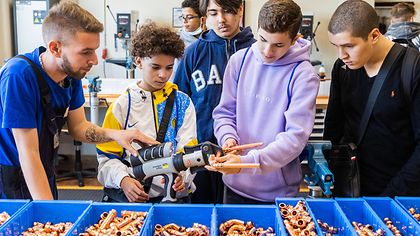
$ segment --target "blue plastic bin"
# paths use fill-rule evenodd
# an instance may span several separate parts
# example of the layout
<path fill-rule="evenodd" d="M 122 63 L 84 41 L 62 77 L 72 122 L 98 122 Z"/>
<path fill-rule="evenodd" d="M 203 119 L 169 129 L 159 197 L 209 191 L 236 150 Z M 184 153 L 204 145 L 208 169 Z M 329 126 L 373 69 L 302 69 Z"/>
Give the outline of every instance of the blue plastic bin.
<path fill-rule="evenodd" d="M 420 197 L 397 197 L 399 196 L 395 197 L 396 202 L 405 210 L 416 223 L 417 221 L 417 224 L 420 224 L 420 222 L 416 219 L 409 213 L 408 209 L 413 208 L 415 209 L 416 213 L 420 213 Z"/>
<path fill-rule="evenodd" d="M 91 203 L 90 201 L 32 201 L 24 206 L 19 212 L 6 223 L 0 232 L 0 235 L 19 235 L 25 231 L 30 227 L 32 227 L 34 222 L 42 222 L 40 223 L 52 222 L 53 224 L 57 223 L 66 222 L 70 222 L 75 223 L 81 216 Z M 72 232 L 71 228 L 68 232 Z"/>
<path fill-rule="evenodd" d="M 337 198 L 335 199 L 345 214 L 350 223 L 355 222 L 360 223 L 364 225 L 369 224 L 374 228 L 374 232 L 380 228 L 385 230 L 386 235 L 393 235 L 392 233 L 378 216 L 373 210 L 367 203 L 364 199 L 360 198 Z"/>
<path fill-rule="evenodd" d="M 4 199 L 0 200 L 0 213 L 3 212 L 7 212 L 11 218 L 15 215 L 28 203 L 29 203 L 29 200 L 2 200 Z M 0 230 L 4 228 L 7 221 L 2 225 L 0 226 Z"/>
<path fill-rule="evenodd" d="M 156 204 L 150 209 L 149 213 L 148 218 L 143 227 L 141 235 L 148 236 L 153 235 L 155 225 L 159 224 L 163 226 L 167 224 L 174 223 L 180 226 L 188 227 L 192 227 L 194 223 L 198 223 L 204 225 L 208 227 L 211 233 L 214 229 L 212 229 L 212 220 L 214 208 L 214 205 L 194 204 Z"/>
<path fill-rule="evenodd" d="M 385 218 L 389 218 L 398 229 L 403 235 L 420 235 L 420 225 L 415 222 L 409 215 L 409 213 L 404 211 L 397 203 L 390 198 L 384 197 L 366 197 L 364 198 L 369 205 L 382 220 Z"/>
<path fill-rule="evenodd" d="M 315 218 L 315 222 L 317 225 L 317 219 L 324 223 L 326 223 L 330 226 L 338 229 L 338 233 L 335 235 L 345 235 L 343 236 L 357 235 L 353 228 L 353 227 L 346 217 L 344 213 L 339 206 L 335 200 L 329 199 L 306 199 L 306 202 L 313 214 Z"/>
<path fill-rule="evenodd" d="M 307 209 L 308 212 L 315 224 L 317 235 L 323 235 L 321 228 L 318 225 L 313 214 L 313 213 L 308 205 L 304 199 L 302 198 L 276 198 L 276 204 L 278 209 L 280 203 L 284 203 L 287 205 L 291 205 L 294 207 L 295 207 L 297 203 L 301 200 L 305 201 L 305 202 Z M 279 219 L 281 219 L 279 222 L 282 235 L 288 235 L 287 231 L 283 222 L 281 215 L 279 215 Z"/>
<path fill-rule="evenodd" d="M 152 204 L 128 203 L 92 203 L 89 207 L 84 213 L 82 217 L 77 221 L 73 229 L 72 234 L 77 235 L 84 232 L 88 228 L 92 225 L 98 223 L 100 217 L 103 212 L 108 212 L 114 208 L 117 212 L 117 216 L 120 217 L 121 215 L 121 211 L 125 210 L 141 212 L 149 212 L 152 206 Z M 146 217 L 144 223 L 146 223 L 148 215 Z M 140 231 L 140 235 L 141 233 L 143 231 Z"/>
<path fill-rule="evenodd" d="M 219 236 L 219 225 L 227 221 L 232 219 L 236 219 L 244 221 L 252 221 L 256 228 L 261 227 L 265 228 L 272 227 L 276 235 L 280 235 L 279 220 L 280 215 L 278 210 L 275 206 L 271 205 L 236 205 L 229 204 L 225 205 L 216 205 L 215 231 L 213 236 Z"/>

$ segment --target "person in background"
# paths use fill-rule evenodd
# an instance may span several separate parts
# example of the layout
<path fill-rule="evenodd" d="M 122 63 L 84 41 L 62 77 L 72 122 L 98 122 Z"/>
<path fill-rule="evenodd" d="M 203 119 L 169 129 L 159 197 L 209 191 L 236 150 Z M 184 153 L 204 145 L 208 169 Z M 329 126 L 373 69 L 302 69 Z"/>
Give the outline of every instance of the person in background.
<path fill-rule="evenodd" d="M 247 169 L 220 169 L 212 167 L 208 169 L 219 171 L 225 174 L 223 178 L 225 185 L 224 203 L 245 204 L 254 204 L 273 203 L 276 197 L 293 197 L 297 195 L 302 177 L 299 155 L 305 147 L 313 128 L 315 114 L 316 98 L 319 86 L 319 77 L 310 62 L 310 42 L 299 37 L 298 33 L 302 20 L 301 8 L 291 0 L 270 0 L 263 5 L 259 13 L 258 22 L 257 42 L 247 49 L 243 49 L 234 54 L 229 61 L 224 77 L 222 96 L 219 104 L 213 112 L 215 137 L 223 148 L 230 148 L 242 144 L 263 142 L 263 147 L 258 150 L 253 150 L 239 154 L 228 154 L 222 157 L 217 157 L 215 162 L 236 163 L 259 163 L 261 168 Z"/>
<path fill-rule="evenodd" d="M 103 25 L 91 14 L 75 3 L 68 1 L 62 1 L 57 5 L 51 8 L 42 25 L 42 34 L 46 47 L 40 47 L 29 53 L 23 54 L 24 58 L 16 57 L 9 60 L 0 71 L 0 198 L 46 200 L 57 199 L 57 189 L 55 179 L 53 162 L 57 155 L 59 143 L 59 133 L 66 121 L 70 133 L 75 140 L 92 143 L 100 143 L 115 141 L 135 155 L 138 153 L 129 142 L 136 140 L 148 144 L 156 144 L 156 141 L 137 130 L 123 131 L 101 128 L 85 120 L 84 99 L 81 80 L 98 61 L 95 51 L 99 46 L 100 34 L 103 30 Z"/>
<path fill-rule="evenodd" d="M 174 146 L 173 152 L 182 150 L 185 145 L 196 145 L 196 118 L 194 106 L 190 98 L 184 93 L 178 90 L 176 85 L 168 81 L 172 73 L 175 58 L 182 57 L 184 50 L 184 44 L 177 34 L 169 28 L 158 26 L 154 23 L 149 23 L 142 26 L 134 36 L 132 42 L 132 55 L 137 66 L 142 70 L 142 80 L 132 85 L 109 107 L 104 120 L 103 127 L 119 130 L 138 130 L 162 142 L 172 142 Z M 134 178 L 132 169 L 124 163 L 130 163 L 130 156 L 121 145 L 115 142 L 97 145 L 98 160 L 99 164 L 98 171 L 98 181 L 105 186 L 103 201 L 132 202 L 160 202 L 164 195 L 161 177 L 154 177 L 150 190 L 146 193 L 143 184 L 138 180 Z M 189 202 L 188 197 L 192 187 L 193 176 L 188 171 L 182 175 L 186 178 L 177 177 L 173 186 L 174 190 L 178 192 L 178 198 L 183 198 L 184 202 Z M 168 113 L 169 122 L 166 131 L 162 124 L 165 114 L 166 107 L 173 98 L 172 112 Z M 161 131 L 163 139 L 159 140 Z"/>
<path fill-rule="evenodd" d="M 391 23 L 385 35 L 388 39 L 403 43 L 406 42 L 406 44 L 415 48 L 420 51 L 420 22 L 414 22 L 414 15 L 416 14 L 415 9 L 413 4 L 407 3 L 398 3 L 393 6 L 391 13 Z"/>
<path fill-rule="evenodd" d="M 207 16 L 207 25 L 212 29 L 203 33 L 197 41 L 192 44 L 187 48 L 184 56 L 179 65 L 174 78 L 174 83 L 178 85 L 179 89 L 191 97 L 195 107 L 197 116 L 198 142 L 211 141 L 209 142 L 216 143 L 213 130 L 213 125 L 212 112 L 219 102 L 222 90 L 223 80 L 223 76 L 228 61 L 232 54 L 243 48 L 250 47 L 255 40 L 250 28 L 241 28 L 240 24 L 243 13 L 243 9 L 242 0 L 200 0 L 200 10 L 202 14 Z M 223 200 L 222 196 L 223 192 L 223 184 L 220 173 L 211 173 L 205 171 L 197 173 L 194 181 L 198 189 L 192 196 L 192 203 L 221 203 Z"/>
<path fill-rule="evenodd" d="M 201 34 L 206 30 L 207 30 L 206 25 L 206 16 L 201 14 L 199 7 L 199 0 L 184 0 L 181 5 L 182 9 L 182 14 L 180 18 L 184 26 L 179 30 L 178 34 L 179 34 L 184 43 L 186 48 L 192 43 L 198 40 Z M 174 66 L 174 71 L 176 71 L 179 65 L 180 59 L 176 58 Z M 173 73 L 169 81 L 173 81 L 173 76 L 174 78 L 175 73 Z"/>
<path fill-rule="evenodd" d="M 206 19 L 205 15 L 202 15 L 199 9 L 199 0 L 184 0 L 181 5 L 182 9 L 182 14 L 181 18 L 183 25 L 179 32 L 181 38 L 185 44 L 185 47 L 187 47 L 192 43 L 197 40 L 200 36 L 206 29 Z"/>
<path fill-rule="evenodd" d="M 413 78 L 408 79 L 411 83 L 411 90 L 405 95 L 404 88 L 402 74 L 403 60 L 393 60 L 392 65 L 378 95 L 368 122 L 364 135 L 357 148 L 357 155 L 360 173 L 361 195 L 366 196 L 373 196 L 420 195 L 420 95 L 419 91 L 420 79 L 420 59 L 415 65 L 413 60 L 405 62 L 413 66 Z M 373 7 L 365 1 L 353 0 L 342 3 L 335 11 L 328 25 L 328 36 L 331 43 L 337 48 L 339 58 L 335 63 L 332 72 L 332 80 L 329 101 L 325 120 L 324 139 L 329 140 L 334 144 L 345 143 L 358 143 L 361 120 L 374 82 L 383 66 L 385 60 L 391 55 L 390 50 L 401 49 L 402 59 L 409 51 L 419 56 L 418 52 L 411 48 L 404 48 L 384 37 L 379 31 L 378 15 Z"/>

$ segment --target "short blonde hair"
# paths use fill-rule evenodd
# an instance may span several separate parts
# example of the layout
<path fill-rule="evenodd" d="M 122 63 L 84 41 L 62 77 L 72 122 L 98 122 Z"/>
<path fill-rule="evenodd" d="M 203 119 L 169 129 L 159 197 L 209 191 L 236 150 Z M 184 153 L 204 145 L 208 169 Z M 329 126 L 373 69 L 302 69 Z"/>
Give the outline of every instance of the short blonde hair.
<path fill-rule="evenodd" d="M 54 39 L 62 41 L 65 41 L 65 37 L 66 38 L 74 36 L 77 32 L 92 33 L 99 33 L 103 31 L 103 24 L 95 18 L 92 14 L 75 3 L 70 1 L 62 1 L 55 5 L 50 9 L 48 14 L 43 22 L 42 29 L 43 40 L 47 44 L 50 40 Z"/>
<path fill-rule="evenodd" d="M 394 21 L 400 21 L 402 22 L 411 20 L 409 19 L 414 16 L 416 12 L 414 7 L 413 4 L 407 3 L 399 3 L 394 5 L 391 11 L 391 15 Z"/>

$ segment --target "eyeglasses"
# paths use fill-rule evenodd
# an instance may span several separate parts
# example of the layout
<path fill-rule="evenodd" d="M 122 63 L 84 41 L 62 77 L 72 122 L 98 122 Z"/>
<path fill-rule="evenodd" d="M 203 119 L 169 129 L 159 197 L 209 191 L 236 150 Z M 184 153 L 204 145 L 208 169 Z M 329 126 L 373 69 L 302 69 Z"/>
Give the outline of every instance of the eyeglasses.
<path fill-rule="evenodd" d="M 179 15 L 179 20 L 189 21 L 196 18 L 200 18 L 200 16 L 196 15 L 198 16 L 189 15 L 185 16 L 181 15 L 180 17 Z"/>

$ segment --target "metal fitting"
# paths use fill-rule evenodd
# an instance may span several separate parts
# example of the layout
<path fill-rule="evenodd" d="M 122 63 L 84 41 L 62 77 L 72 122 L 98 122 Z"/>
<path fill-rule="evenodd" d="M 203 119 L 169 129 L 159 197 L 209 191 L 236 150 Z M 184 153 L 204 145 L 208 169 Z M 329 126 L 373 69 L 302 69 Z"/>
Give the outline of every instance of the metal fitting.
<path fill-rule="evenodd" d="M 370 225 L 369 224 L 363 225 L 360 223 L 356 223 L 358 222 L 353 221 L 352 224 L 353 225 L 356 232 L 357 233 L 360 235 L 376 236 L 380 236 L 385 235 L 385 231 L 383 229 L 379 228 L 375 231 L 374 232 L 374 228 Z"/>
<path fill-rule="evenodd" d="M 256 228 L 253 222 L 249 221 L 245 222 L 240 220 L 234 219 L 232 219 L 220 224 L 219 227 L 219 235 L 228 236 L 238 236 L 247 235 L 252 236 L 256 235 L 275 236 L 275 235 L 274 231 L 272 227 L 267 227 L 269 228 L 265 229 L 261 227 Z"/>
<path fill-rule="evenodd" d="M 147 212 L 121 211 L 121 217 L 117 217 L 117 212 L 114 208 L 108 212 L 101 213 L 98 223 L 94 224 L 87 229 L 85 233 L 80 233 L 79 235 L 115 235 L 120 236 L 133 235 L 137 235 L 143 225 L 145 216 L 147 215 Z"/>
<path fill-rule="evenodd" d="M 290 205 L 286 205 L 285 203 L 280 203 L 278 207 L 281 207 L 281 215 L 283 219 L 286 229 L 290 235 L 312 235 L 312 231 L 316 236 L 314 224 L 307 210 L 306 205 L 304 201 L 299 201 L 294 207 Z"/>
<path fill-rule="evenodd" d="M 49 236 L 50 235 L 63 235 L 67 233 L 67 231 L 71 228 L 73 224 L 71 222 L 63 223 L 52 224 L 51 222 L 48 222 L 44 224 L 39 222 L 34 222 L 32 227 L 28 228 L 28 229 L 20 235 L 24 236 L 28 236 L 43 235 Z"/>
<path fill-rule="evenodd" d="M 194 223 L 192 227 L 188 228 L 183 227 L 173 223 L 171 223 L 164 226 L 157 224 L 155 226 L 155 230 L 153 236 L 208 236 L 210 235 L 208 227 L 205 226 L 201 224 L 195 223 Z"/>

